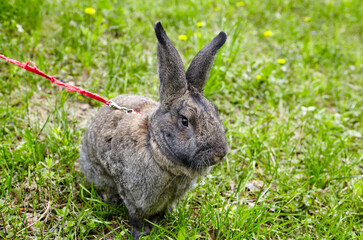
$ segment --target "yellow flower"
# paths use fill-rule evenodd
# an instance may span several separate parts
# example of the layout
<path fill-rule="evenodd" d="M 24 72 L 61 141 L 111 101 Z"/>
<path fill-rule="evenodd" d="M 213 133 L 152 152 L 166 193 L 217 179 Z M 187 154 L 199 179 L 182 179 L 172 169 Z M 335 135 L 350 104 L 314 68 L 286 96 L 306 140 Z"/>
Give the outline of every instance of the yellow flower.
<path fill-rule="evenodd" d="M 202 27 L 205 25 L 203 22 L 197 22 L 197 27 L 201 28 Z"/>
<path fill-rule="evenodd" d="M 227 58 L 226 61 L 231 62 L 232 60 L 232 58 Z"/>
<path fill-rule="evenodd" d="M 185 41 L 185 39 L 186 41 L 188 37 L 185 35 L 179 35 L 179 40 Z"/>
<path fill-rule="evenodd" d="M 265 37 L 268 37 L 272 36 L 272 31 L 268 30 L 269 31 L 265 31 L 264 34 Z"/>
<path fill-rule="evenodd" d="M 214 9 L 215 11 L 219 11 L 220 10 L 219 7 L 215 7 Z"/>
<path fill-rule="evenodd" d="M 86 8 L 84 11 L 86 14 L 93 15 L 97 12 L 96 11 L 94 8 Z"/>
<path fill-rule="evenodd" d="M 256 78 L 258 80 L 262 79 L 262 76 L 261 75 L 257 75 Z"/>
<path fill-rule="evenodd" d="M 201 33 L 200 32 L 196 32 L 193 34 L 199 37 L 201 37 Z"/>
<path fill-rule="evenodd" d="M 303 20 L 306 22 L 310 22 L 311 21 L 311 17 L 307 17 Z"/>
<path fill-rule="evenodd" d="M 282 58 L 281 58 L 277 60 L 277 63 L 282 65 L 286 63 L 286 60 Z"/>
<path fill-rule="evenodd" d="M 238 7 L 242 7 L 246 4 L 243 2 L 237 2 L 236 5 Z"/>

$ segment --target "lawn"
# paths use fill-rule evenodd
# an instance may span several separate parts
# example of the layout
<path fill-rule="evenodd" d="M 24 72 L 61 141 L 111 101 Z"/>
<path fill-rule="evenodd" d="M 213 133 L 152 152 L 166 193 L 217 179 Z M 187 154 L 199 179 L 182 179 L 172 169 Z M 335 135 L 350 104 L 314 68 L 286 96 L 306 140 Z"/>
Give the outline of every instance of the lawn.
<path fill-rule="evenodd" d="M 215 104 L 225 127 L 230 149 L 225 161 L 213 167 L 210 174 L 199 180 L 197 187 L 188 193 L 184 199 L 176 203 L 163 221 L 147 239 L 363 239 L 363 5 L 360 0 L 289 1 L 285 0 L 214 1 L 108 0 L 93 1 L 85 0 L 10 0 L 0 2 L 0 54 L 24 62 L 31 60 L 43 71 L 107 98 L 126 93 L 144 95 L 157 100 L 159 83 L 156 64 L 156 39 L 152 24 L 160 19 L 187 67 L 197 52 L 222 30 L 228 34 L 227 41 L 218 54 L 205 89 L 205 96 Z M 76 93 L 70 93 L 43 78 L 0 60 L 0 239 L 132 239 L 125 206 L 107 206 L 78 170 L 77 160 L 83 133 L 89 121 L 102 104 Z"/>

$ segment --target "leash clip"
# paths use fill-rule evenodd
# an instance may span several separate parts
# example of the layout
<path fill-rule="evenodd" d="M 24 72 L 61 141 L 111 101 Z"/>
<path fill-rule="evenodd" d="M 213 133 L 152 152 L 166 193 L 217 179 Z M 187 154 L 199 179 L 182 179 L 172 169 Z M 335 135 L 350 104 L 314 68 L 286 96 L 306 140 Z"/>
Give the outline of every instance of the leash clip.
<path fill-rule="evenodd" d="M 120 106 L 118 104 L 111 100 L 109 100 L 108 106 L 111 108 L 116 108 L 116 109 L 124 111 L 127 114 L 142 114 L 133 110 L 135 109 L 132 109 Z"/>

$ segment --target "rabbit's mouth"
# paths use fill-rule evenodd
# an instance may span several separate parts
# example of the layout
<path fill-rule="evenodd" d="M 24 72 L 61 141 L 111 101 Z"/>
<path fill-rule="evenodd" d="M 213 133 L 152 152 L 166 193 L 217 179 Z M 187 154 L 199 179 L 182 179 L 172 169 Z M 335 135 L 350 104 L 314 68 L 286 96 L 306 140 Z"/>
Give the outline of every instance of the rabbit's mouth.
<path fill-rule="evenodd" d="M 209 149 L 203 148 L 199 150 L 198 150 L 196 154 L 194 156 L 190 167 L 193 169 L 201 169 L 209 167 L 214 165 L 221 161 L 222 161 L 223 157 L 220 157 L 215 154 L 212 148 L 207 148 Z"/>
<path fill-rule="evenodd" d="M 191 170 L 195 171 L 200 172 L 222 161 L 225 155 L 221 156 L 218 155 L 218 151 L 214 148 L 209 146 L 200 146 L 197 151 L 195 145 L 188 146 L 181 144 L 175 144 L 175 140 L 173 135 L 165 131 L 162 135 L 162 141 L 165 143 L 161 145 L 164 146 L 164 154 L 175 163 L 183 166 Z"/>

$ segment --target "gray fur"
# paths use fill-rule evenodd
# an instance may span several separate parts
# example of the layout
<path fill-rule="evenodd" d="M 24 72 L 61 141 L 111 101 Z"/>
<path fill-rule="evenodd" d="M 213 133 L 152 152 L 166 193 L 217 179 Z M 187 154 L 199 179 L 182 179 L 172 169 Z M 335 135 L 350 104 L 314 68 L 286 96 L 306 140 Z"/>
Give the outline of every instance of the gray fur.
<path fill-rule="evenodd" d="M 226 33 L 220 32 L 215 38 L 198 53 L 192 61 L 186 73 L 186 79 L 188 80 L 189 86 L 196 88 L 199 92 L 203 93 L 204 86 L 206 82 L 208 76 L 209 70 L 213 64 L 214 56 L 223 45 L 226 41 L 227 37 Z"/>
<path fill-rule="evenodd" d="M 195 78 L 187 83 L 184 67 L 179 55 L 168 38 L 161 25 L 159 21 L 155 25 L 155 30 L 158 41 L 158 58 L 160 85 L 160 104 L 146 97 L 130 95 L 122 95 L 112 99 L 119 105 L 131 108 L 142 113 L 142 116 L 126 113 L 122 111 L 103 106 L 85 131 L 79 159 L 81 170 L 89 181 L 102 189 L 106 190 L 107 198 L 115 202 L 119 197 L 128 209 L 130 222 L 133 227 L 133 236 L 136 240 L 143 234 L 149 234 L 152 227 L 145 219 L 158 223 L 162 218 L 169 205 L 184 195 L 195 183 L 198 177 L 207 173 L 211 166 L 221 161 L 227 153 L 228 147 L 223 126 L 219 118 L 215 106 L 203 96 L 201 84 L 197 84 Z M 203 52 L 189 69 L 191 76 L 208 76 L 202 71 L 209 71 L 213 57 L 224 42 L 219 39 L 216 48 L 215 39 L 202 50 Z M 190 88 L 191 84 L 199 86 Z M 205 80 L 200 79 L 204 86 Z M 200 62 L 202 67 L 197 67 Z M 185 126 L 185 118 L 188 124 Z"/>
<path fill-rule="evenodd" d="M 179 54 L 167 36 L 160 22 L 155 23 L 155 31 L 158 41 L 157 45 L 158 65 L 158 71 L 160 82 L 159 92 L 160 94 L 160 102 L 165 105 L 165 104 L 171 102 L 174 98 L 179 98 L 186 92 L 187 86 L 186 75 L 183 63 Z"/>

